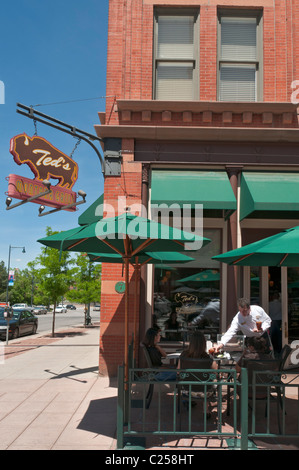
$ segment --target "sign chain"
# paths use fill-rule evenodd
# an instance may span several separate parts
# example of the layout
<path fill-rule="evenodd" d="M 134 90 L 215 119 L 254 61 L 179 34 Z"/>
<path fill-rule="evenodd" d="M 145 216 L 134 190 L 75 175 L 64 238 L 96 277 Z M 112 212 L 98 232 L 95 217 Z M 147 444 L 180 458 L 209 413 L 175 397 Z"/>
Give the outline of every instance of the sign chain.
<path fill-rule="evenodd" d="M 80 139 L 79 137 L 70 155 L 70 159 L 71 157 L 73 160 L 73 155 L 79 145 L 81 141 L 81 137 Z"/>
<path fill-rule="evenodd" d="M 34 135 L 37 136 L 38 135 L 37 132 L 37 122 L 34 118 L 33 121 L 35 130 Z"/>

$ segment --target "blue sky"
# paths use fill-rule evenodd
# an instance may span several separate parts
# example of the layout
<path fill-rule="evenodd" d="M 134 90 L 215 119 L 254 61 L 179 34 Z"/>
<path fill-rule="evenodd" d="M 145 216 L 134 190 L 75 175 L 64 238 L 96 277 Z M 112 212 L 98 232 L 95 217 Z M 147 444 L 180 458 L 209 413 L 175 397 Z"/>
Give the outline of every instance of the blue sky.
<path fill-rule="evenodd" d="M 103 191 L 103 178 L 99 158 L 89 145 L 82 140 L 73 157 L 79 165 L 79 176 L 72 190 L 77 192 L 81 189 L 87 193 L 87 203 L 79 206 L 76 212 L 62 211 L 42 217 L 38 217 L 39 204 L 29 203 L 7 211 L 5 203 L 8 184 L 6 178 L 10 173 L 34 179 L 34 175 L 26 164 L 18 167 L 9 151 L 10 139 L 16 135 L 25 132 L 31 137 L 35 132 L 32 120 L 17 113 L 16 102 L 28 105 L 46 104 L 35 109 L 95 135 L 94 125 L 99 124 L 98 111 L 105 111 L 105 97 L 108 11 L 108 0 L 1 0 L 0 31 L 0 80 L 5 84 L 5 103 L 0 105 L 0 160 L 1 164 L 0 183 L 0 216 L 1 224 L 0 247 L 0 258 L 7 266 L 9 246 L 25 246 L 26 250 L 24 255 L 21 249 L 11 249 L 11 267 L 24 269 L 29 261 L 35 258 L 40 252 L 41 245 L 35 241 L 44 235 L 47 226 L 60 231 L 75 227 L 79 216 Z M 45 138 L 64 153 L 70 154 L 77 142 L 73 137 L 37 122 L 38 135 Z M 68 104 L 47 104 L 75 100 Z M 13 199 L 12 205 L 20 200 Z M 96 145 L 102 154 L 100 145 Z"/>

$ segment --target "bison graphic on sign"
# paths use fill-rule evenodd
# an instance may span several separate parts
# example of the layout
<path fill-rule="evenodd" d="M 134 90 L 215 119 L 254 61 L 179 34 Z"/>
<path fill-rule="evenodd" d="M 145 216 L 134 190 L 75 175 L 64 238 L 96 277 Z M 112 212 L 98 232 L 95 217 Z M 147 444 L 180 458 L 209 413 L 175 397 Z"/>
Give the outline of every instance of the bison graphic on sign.
<path fill-rule="evenodd" d="M 10 142 L 10 152 L 13 156 L 15 162 L 19 165 L 26 163 L 35 175 L 35 179 L 42 181 L 46 179 L 48 180 L 51 178 L 60 180 L 56 186 L 68 189 L 71 189 L 78 177 L 78 165 L 71 158 L 60 151 L 43 138 L 38 136 L 29 137 L 24 133 L 12 138 Z"/>

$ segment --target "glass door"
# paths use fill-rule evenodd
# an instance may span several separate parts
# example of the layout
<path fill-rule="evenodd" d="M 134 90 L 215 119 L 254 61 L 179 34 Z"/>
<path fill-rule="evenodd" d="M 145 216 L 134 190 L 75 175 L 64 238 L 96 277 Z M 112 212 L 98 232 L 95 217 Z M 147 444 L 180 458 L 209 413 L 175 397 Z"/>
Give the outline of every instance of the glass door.
<path fill-rule="evenodd" d="M 269 267 L 268 273 L 269 291 L 269 304 L 268 313 L 272 321 L 270 331 L 270 335 L 275 354 L 277 355 L 281 352 L 283 339 L 282 322 L 282 310 L 283 312 L 282 303 L 282 273 L 280 267 Z"/>
<path fill-rule="evenodd" d="M 287 319 L 287 330 L 288 342 L 290 345 L 292 341 L 299 340 L 299 268 L 297 267 L 295 268 L 288 268 L 287 281 L 288 304 Z"/>
<path fill-rule="evenodd" d="M 283 329 L 284 324 L 282 321 L 283 313 L 286 309 L 282 307 L 282 270 L 278 267 L 250 267 L 250 276 L 249 280 L 250 284 L 250 300 L 251 304 L 260 305 L 270 317 L 272 321 L 269 332 L 276 356 L 280 353 L 283 345 L 283 336 L 288 336 L 285 333 L 287 327 Z"/>

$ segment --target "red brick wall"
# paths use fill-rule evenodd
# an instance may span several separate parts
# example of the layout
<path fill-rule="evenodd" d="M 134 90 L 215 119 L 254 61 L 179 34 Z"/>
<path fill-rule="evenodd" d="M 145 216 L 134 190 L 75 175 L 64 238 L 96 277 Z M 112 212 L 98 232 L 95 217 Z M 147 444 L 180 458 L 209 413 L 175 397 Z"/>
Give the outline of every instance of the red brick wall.
<path fill-rule="evenodd" d="M 115 99 L 152 99 L 152 48 L 153 26 L 153 6 L 144 4 L 144 2 L 139 0 L 111 0 L 109 4 L 108 52 L 107 67 L 107 88 L 106 115 L 106 124 L 113 124 L 117 121 L 118 117 L 117 113 L 113 112 Z"/>
<path fill-rule="evenodd" d="M 172 6 L 198 6 L 200 10 L 200 101 L 217 100 L 216 78 L 217 64 L 217 4 L 221 3 L 221 7 L 248 8 L 263 8 L 264 85 L 264 101 L 290 101 L 291 89 L 291 82 L 299 77 L 299 48 L 299 4 L 298 0 L 224 0 L 220 2 L 212 0 L 110 0 L 108 40 L 107 85 L 107 95 L 125 99 L 152 99 L 152 75 L 153 11 L 155 5 Z M 108 98 L 106 110 L 106 124 L 117 122 L 117 113 L 111 111 L 113 107 L 113 98 Z"/>
<path fill-rule="evenodd" d="M 118 365 L 122 364 L 124 360 L 125 298 L 124 294 L 120 294 L 115 291 L 115 284 L 120 281 L 125 281 L 122 264 L 103 264 L 102 270 L 101 307 L 100 340 L 100 351 L 99 370 L 100 374 L 112 376 L 116 376 Z M 123 154 L 123 159 L 121 177 L 106 177 L 104 189 L 105 201 L 115 209 L 115 215 L 118 215 L 119 208 L 118 204 L 120 196 L 126 198 L 126 205 L 129 207 L 135 204 L 141 203 L 141 164 L 134 162 L 134 141 L 124 139 L 122 148 Z M 133 268 L 131 266 L 130 271 L 129 300 L 129 339 L 134 330 L 135 288 L 135 277 Z"/>
<path fill-rule="evenodd" d="M 153 36 L 153 13 L 155 5 L 166 6 L 196 6 L 200 8 L 200 101 L 216 101 L 217 97 L 217 6 L 241 8 L 263 8 L 263 74 L 264 80 L 263 93 L 264 101 L 270 102 L 291 101 L 291 82 L 299 78 L 299 0 L 220 0 L 136 0 L 109 0 L 108 50 L 107 67 L 107 93 L 105 125 L 119 124 L 119 115 L 117 111 L 117 99 L 152 100 Z M 115 292 L 115 283 L 123 279 L 121 265 L 103 265 L 102 304 L 101 308 L 100 373 L 111 375 L 116 375 L 118 365 L 124 361 L 124 296 Z M 123 144 L 124 163 L 121 177 L 106 177 L 104 190 L 105 200 L 111 204 L 116 204 L 118 196 L 126 196 L 129 205 L 135 202 L 141 202 L 141 165 L 134 162 L 134 141 L 125 140 Z M 134 283 L 130 282 L 130 332 L 133 326 Z M 238 126 L 247 126 L 241 120 Z M 226 125 L 220 119 L 219 126 Z"/>

